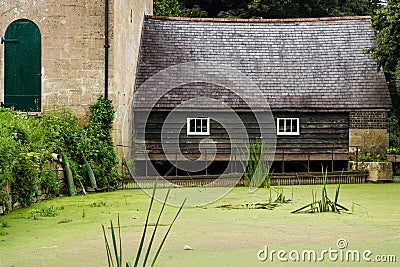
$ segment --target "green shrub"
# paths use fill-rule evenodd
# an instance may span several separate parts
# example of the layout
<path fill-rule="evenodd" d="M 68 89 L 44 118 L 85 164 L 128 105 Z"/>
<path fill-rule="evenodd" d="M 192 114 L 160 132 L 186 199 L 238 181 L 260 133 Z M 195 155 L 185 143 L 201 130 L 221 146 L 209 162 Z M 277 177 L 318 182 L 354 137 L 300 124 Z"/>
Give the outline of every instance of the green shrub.
<path fill-rule="evenodd" d="M 0 109 L 0 153 L 2 153 L 2 157 L 0 161 L 0 204 L 6 204 L 9 209 L 14 202 L 19 202 L 23 205 L 28 205 L 34 201 L 34 197 L 38 195 L 38 184 L 40 181 L 39 173 L 42 166 L 40 165 L 42 154 L 40 150 L 41 146 L 33 137 L 34 130 L 37 125 L 35 118 L 21 114 L 5 109 Z M 11 193 L 11 200 L 9 194 L 9 193 Z"/>
<path fill-rule="evenodd" d="M 111 136 L 111 132 L 115 111 L 110 100 L 107 100 L 101 97 L 95 103 L 90 106 L 90 111 L 89 122 L 85 128 L 85 132 L 88 139 L 86 140 L 88 145 L 85 155 L 87 160 L 92 166 L 97 181 L 97 185 L 101 188 L 106 186 L 110 188 L 116 188 L 120 186 L 120 178 L 117 174 L 118 159 Z"/>
<path fill-rule="evenodd" d="M 47 149 L 53 152 L 66 154 L 69 159 L 75 180 L 85 185 L 91 185 L 83 164 L 83 160 L 86 159 L 92 168 L 99 188 L 114 189 L 120 187 L 120 179 L 117 171 L 118 161 L 111 135 L 111 132 L 115 111 L 110 100 L 106 100 L 101 96 L 95 103 L 90 106 L 90 113 L 87 119 L 80 123 L 75 115 L 69 110 L 64 108 L 45 113 L 40 121 L 43 126 Z"/>
<path fill-rule="evenodd" d="M 110 100 L 100 97 L 95 103 L 90 106 L 90 115 L 82 121 L 78 121 L 77 117 L 69 110 L 65 108 L 57 108 L 51 111 L 44 112 L 41 117 L 31 116 L 2 108 L 0 110 L 0 152 L 2 156 L 0 160 L 0 205 L 6 204 L 7 208 L 11 208 L 12 204 L 18 202 L 23 205 L 28 205 L 34 202 L 41 193 L 41 190 L 52 196 L 59 192 L 58 174 L 51 162 L 51 153 L 67 154 L 70 161 L 75 180 L 85 185 L 91 185 L 83 164 L 85 158 L 90 164 L 96 177 L 98 187 L 110 189 L 118 188 L 120 184 L 120 178 L 117 171 L 118 162 L 111 135 L 111 129 L 115 111 Z"/>

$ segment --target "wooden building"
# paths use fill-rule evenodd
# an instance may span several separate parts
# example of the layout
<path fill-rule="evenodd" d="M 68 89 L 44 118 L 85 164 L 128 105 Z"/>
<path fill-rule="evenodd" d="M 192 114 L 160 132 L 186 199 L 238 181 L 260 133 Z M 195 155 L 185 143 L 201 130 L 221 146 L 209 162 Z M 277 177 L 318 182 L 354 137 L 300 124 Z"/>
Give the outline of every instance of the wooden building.
<path fill-rule="evenodd" d="M 204 101 L 204 107 L 198 104 L 178 110 L 181 126 L 168 127 L 166 122 L 170 113 L 179 106 L 196 97 L 218 100 L 236 112 L 245 126 L 250 139 L 257 139 L 264 129 L 276 144 L 273 172 L 308 171 L 319 171 L 322 163 L 332 170 L 341 170 L 346 167 L 350 152 L 361 153 L 368 151 L 383 153 L 387 145 L 387 113 L 391 107 L 391 101 L 383 73 L 377 71 L 376 64 L 365 51 L 375 44 L 370 17 L 352 17 L 305 19 L 281 19 L 275 20 L 166 18 L 147 16 L 144 21 L 136 80 L 135 119 L 146 127 L 144 135 L 137 135 L 136 144 L 141 144 L 161 175 L 186 174 L 171 168 L 174 155 L 166 151 L 160 136 L 163 127 L 179 132 L 179 150 L 192 160 L 199 158 L 199 141 L 212 139 L 217 151 L 213 164 L 208 167 L 208 172 L 217 173 L 228 165 L 229 155 L 234 146 L 227 136 L 230 127 L 209 119 L 209 113 L 217 112 L 217 108 Z M 164 88 L 169 79 L 177 79 L 172 75 L 165 75 L 164 79 L 151 79 L 157 74 L 177 65 L 192 62 L 207 62 L 215 65 L 214 69 L 203 68 L 200 72 L 211 76 L 226 65 L 244 75 L 228 78 L 231 83 L 246 87 L 243 77 L 255 83 L 267 100 L 275 123 L 260 124 L 255 121 L 254 110 L 263 112 L 262 106 L 249 107 L 240 95 L 230 88 L 203 81 L 188 80 L 170 88 L 158 96 L 157 87 Z M 143 172 L 145 158 L 136 153 L 137 171 Z M 246 89 L 242 91 L 247 97 L 258 99 L 257 94 Z M 145 108 L 152 109 L 148 117 L 140 115 Z M 150 81 L 150 89 L 143 91 L 141 87 Z"/>

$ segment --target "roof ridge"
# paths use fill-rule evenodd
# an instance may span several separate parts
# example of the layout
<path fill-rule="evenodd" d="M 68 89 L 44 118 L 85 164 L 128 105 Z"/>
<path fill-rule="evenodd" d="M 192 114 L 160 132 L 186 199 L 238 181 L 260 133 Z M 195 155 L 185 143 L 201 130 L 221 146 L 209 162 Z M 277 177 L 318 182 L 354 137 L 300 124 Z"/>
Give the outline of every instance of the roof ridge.
<path fill-rule="evenodd" d="M 230 23 L 228 22 L 245 23 L 269 23 L 280 22 L 284 23 L 289 22 L 303 22 L 326 21 L 333 21 L 354 20 L 366 20 L 366 19 L 370 20 L 372 18 L 369 16 L 354 16 L 332 17 L 308 18 L 294 18 L 272 19 L 260 19 L 252 18 L 248 19 L 238 18 L 201 18 L 179 17 L 171 17 L 161 16 L 145 15 L 145 18 L 152 19 L 160 20 L 179 21 L 183 21 L 206 22 L 225 22 Z"/>

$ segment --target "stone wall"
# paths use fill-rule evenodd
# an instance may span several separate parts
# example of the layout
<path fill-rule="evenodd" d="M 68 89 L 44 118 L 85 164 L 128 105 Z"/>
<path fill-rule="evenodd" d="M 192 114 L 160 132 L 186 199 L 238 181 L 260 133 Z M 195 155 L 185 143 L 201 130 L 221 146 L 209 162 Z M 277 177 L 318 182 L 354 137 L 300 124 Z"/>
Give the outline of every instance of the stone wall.
<path fill-rule="evenodd" d="M 28 19 L 37 24 L 41 32 L 42 40 L 42 110 L 50 108 L 55 104 L 68 106 L 79 114 L 83 114 L 90 103 L 96 100 L 99 95 L 103 93 L 104 81 L 104 1 L 98 0 L 89 0 L 85 1 L 75 0 L 38 0 L 34 1 L 14 0 L 1 0 L 0 9 L 2 16 L 0 23 L 0 35 L 4 36 L 7 26 L 15 20 L 23 18 Z M 4 71 L 3 52 L 0 52 L 0 100 L 4 99 Z M 112 12 L 109 18 L 113 19 Z"/>
<path fill-rule="evenodd" d="M 7 26 L 15 20 L 23 18 L 31 20 L 38 25 L 42 36 L 42 110 L 53 108 L 54 104 L 67 106 L 74 110 L 78 115 L 82 115 L 88 110 L 88 106 L 104 93 L 104 77 L 105 63 L 104 58 L 105 0 L 37 0 L 33 1 L 19 0 L 0 0 L 0 12 L 2 16 L 0 23 L 0 36 L 4 36 Z M 130 101 L 133 95 L 135 76 L 144 14 L 152 14 L 152 0 L 109 0 L 109 97 L 113 102 L 117 111 L 113 133 L 115 144 L 122 144 L 122 131 L 124 127 L 124 116 L 130 109 Z M 4 101 L 4 56 L 3 47 L 0 56 L 0 101 Z"/>
<path fill-rule="evenodd" d="M 130 145 L 130 134 L 131 128 L 128 119 L 132 116 L 125 116 L 132 112 L 131 107 L 136 76 L 137 61 L 139 52 L 144 14 L 152 14 L 153 0 L 115 0 L 114 16 L 115 20 L 113 43 L 114 58 L 113 67 L 114 71 L 113 78 L 114 83 L 110 98 L 113 99 L 117 111 L 115 115 L 114 130 L 113 134 L 116 145 L 123 144 Z M 122 156 L 122 149 L 118 152 Z"/>
<path fill-rule="evenodd" d="M 387 129 L 388 126 L 387 111 L 354 111 L 349 113 L 349 123 L 350 129 Z"/>
<path fill-rule="evenodd" d="M 349 142 L 350 150 L 353 160 L 355 153 L 356 145 L 359 150 L 359 156 L 369 154 L 373 160 L 377 160 L 385 158 L 387 148 L 389 143 L 387 131 L 387 111 L 381 111 L 358 111 L 350 112 L 349 119 Z"/>

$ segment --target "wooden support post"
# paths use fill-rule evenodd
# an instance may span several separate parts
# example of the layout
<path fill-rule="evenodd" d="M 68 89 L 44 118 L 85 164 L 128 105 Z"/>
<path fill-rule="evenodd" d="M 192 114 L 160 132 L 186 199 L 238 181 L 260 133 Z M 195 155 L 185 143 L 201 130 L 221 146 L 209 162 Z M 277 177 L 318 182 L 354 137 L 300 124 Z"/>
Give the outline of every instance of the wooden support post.
<path fill-rule="evenodd" d="M 234 156 L 235 159 L 234 164 L 234 170 L 235 174 L 237 171 L 237 165 L 236 167 L 237 161 L 237 154 L 236 156 L 237 151 L 236 149 Z"/>
<path fill-rule="evenodd" d="M 331 170 L 333 173 L 334 169 L 334 149 L 332 146 L 331 151 L 332 154 L 331 155 L 332 161 L 331 166 Z"/>
<path fill-rule="evenodd" d="M 234 162 L 234 149 L 232 146 L 231 151 L 231 158 Z M 234 166 L 231 162 L 230 165 L 231 163 L 231 173 L 235 172 L 234 171 Z"/>
<path fill-rule="evenodd" d="M 148 154 L 146 154 L 145 157 L 145 175 L 147 179 L 148 177 L 148 165 L 146 164 L 148 164 L 147 160 Z"/>
<path fill-rule="evenodd" d="M 285 150 L 283 147 L 282 152 L 282 173 L 285 173 L 284 163 L 285 159 Z"/>
<path fill-rule="evenodd" d="M 234 172 L 235 157 L 235 151 L 233 147 L 231 147 L 231 154 L 232 152 L 231 157 L 232 161 L 233 159 L 233 164 L 231 164 L 231 173 Z"/>
<path fill-rule="evenodd" d="M 207 148 L 205 148 L 205 170 L 206 178 L 208 177 L 208 173 L 207 162 L 208 164 L 207 159 Z"/>
<path fill-rule="evenodd" d="M 175 157 L 175 176 L 177 179 L 178 173 L 178 167 L 176 166 L 178 166 L 177 162 L 178 162 L 177 156 L 177 152 L 176 150 Z"/>

